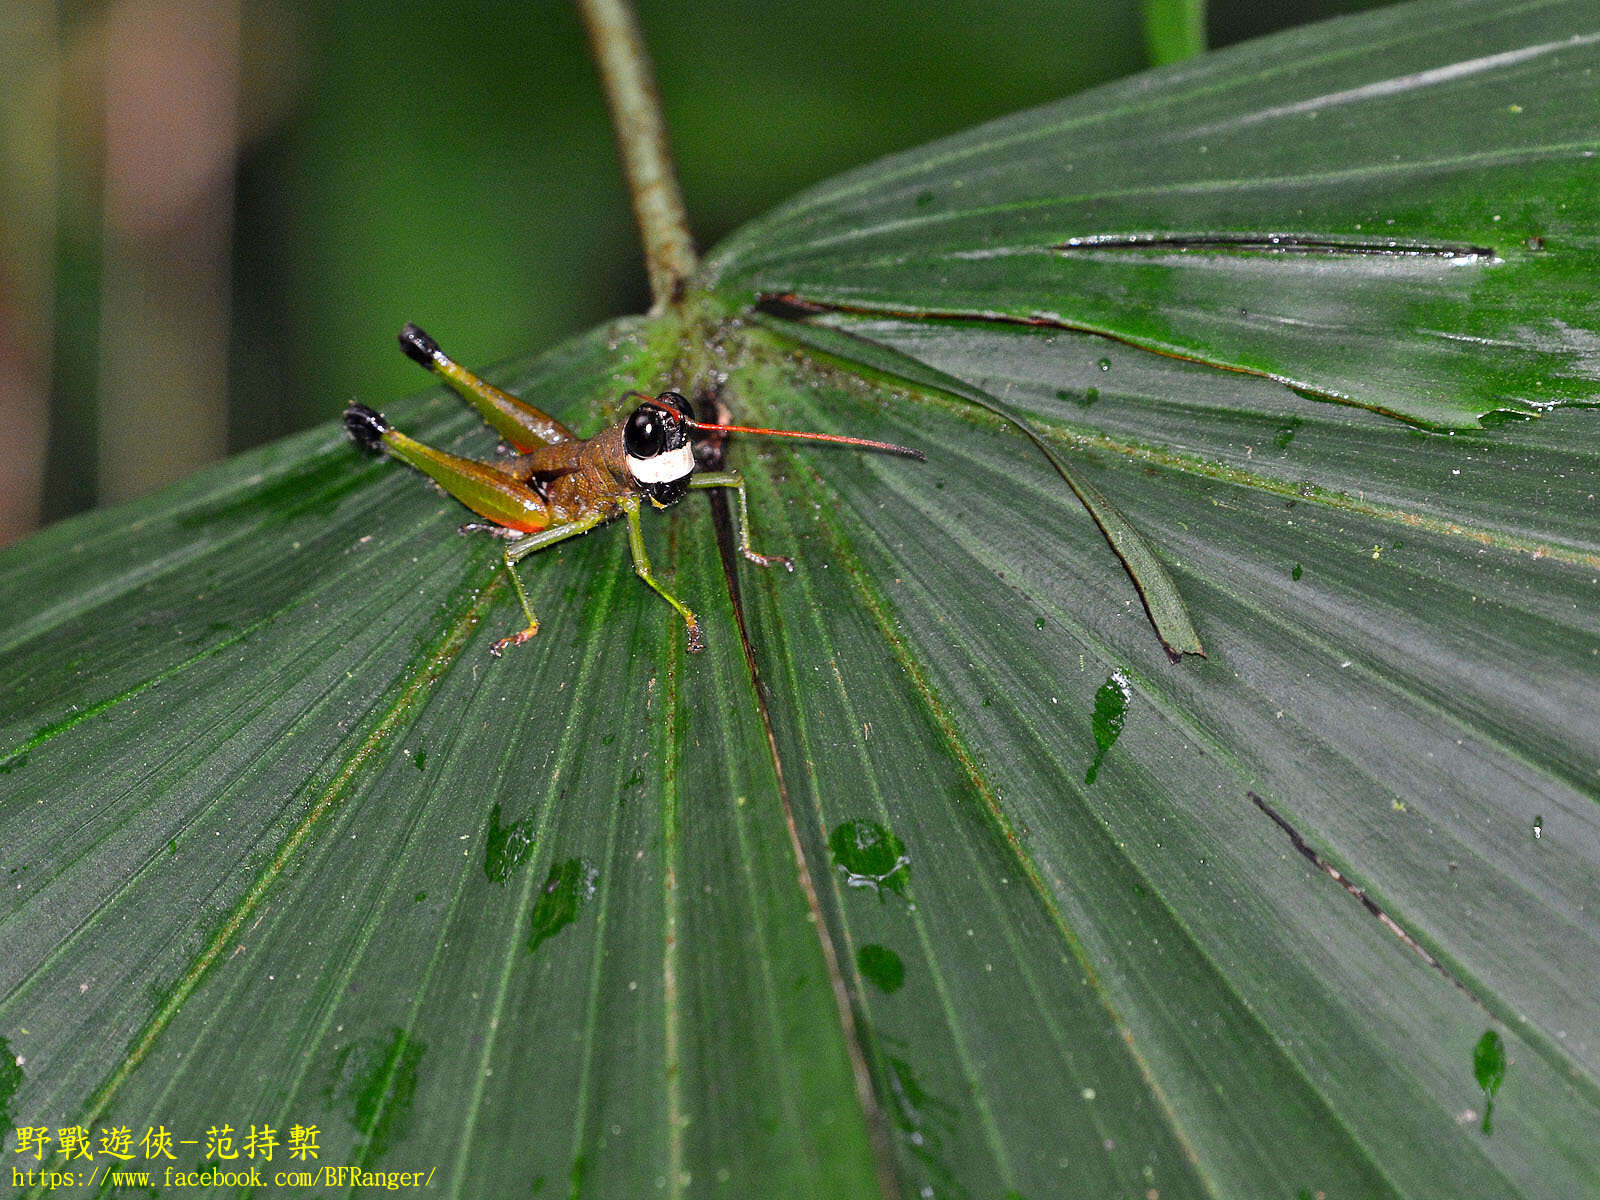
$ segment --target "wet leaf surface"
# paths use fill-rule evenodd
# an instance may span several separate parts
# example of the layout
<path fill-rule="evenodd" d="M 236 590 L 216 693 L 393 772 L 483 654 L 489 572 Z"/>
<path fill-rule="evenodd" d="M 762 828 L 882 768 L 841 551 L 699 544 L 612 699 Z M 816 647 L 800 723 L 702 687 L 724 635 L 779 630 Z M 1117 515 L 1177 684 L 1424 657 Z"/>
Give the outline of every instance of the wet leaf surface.
<path fill-rule="evenodd" d="M 487 647 L 520 623 L 490 542 L 455 535 L 463 511 L 394 464 L 361 457 L 332 426 L 247 455 L 154 498 L 66 523 L 0 555 L 0 1115 L 31 1126 L 319 1126 L 325 1162 L 436 1172 L 448 1193 L 810 1195 L 1571 1196 L 1600 1187 L 1599 744 L 1600 416 L 1574 407 L 1482 429 L 1475 418 L 1538 380 L 1566 401 L 1589 396 L 1593 300 L 1572 274 L 1596 228 L 1589 164 L 1598 29 L 1584 6 L 1453 4 L 1377 13 L 1135 80 L 846 177 L 737 236 L 691 325 L 626 321 L 493 375 L 590 433 L 626 388 L 676 385 L 684 362 L 726 375 L 723 397 L 743 418 L 919 445 L 927 464 L 833 447 L 735 441 L 758 549 L 795 556 L 793 575 L 738 559 L 726 513 L 697 495 L 645 523 L 657 572 L 702 618 L 707 650 L 688 655 L 679 618 L 634 578 L 622 529 L 597 530 L 522 564 L 542 632 L 497 661 Z M 1169 658 L 1124 567 L 1064 479 L 1012 424 L 902 364 L 1000 400 L 1145 537 L 1185 602 L 1209 657 Z M 488 454 L 494 438 L 437 391 L 386 409 L 399 428 L 460 452 Z M 1065 304 L 1073 298 L 1122 337 L 918 313 Z M 1406 216 L 1395 237 L 1494 247 L 1497 262 L 1352 250 L 1372 213 Z M 1287 250 L 1213 236 L 1244 229 L 1346 239 Z M 1357 401 L 1337 405 L 1214 363 L 1248 366 Z M 818 302 L 751 321 L 745 306 L 772 290 Z M 1235 288 L 1260 288 L 1265 323 L 1227 317 Z M 1050 250 L 1077 231 L 1166 237 Z M 1200 363 L 1125 345 L 1168 338 Z M 974 243 L 1046 250 L 961 258 Z M 1427 433 L 1367 407 L 1457 428 Z"/>

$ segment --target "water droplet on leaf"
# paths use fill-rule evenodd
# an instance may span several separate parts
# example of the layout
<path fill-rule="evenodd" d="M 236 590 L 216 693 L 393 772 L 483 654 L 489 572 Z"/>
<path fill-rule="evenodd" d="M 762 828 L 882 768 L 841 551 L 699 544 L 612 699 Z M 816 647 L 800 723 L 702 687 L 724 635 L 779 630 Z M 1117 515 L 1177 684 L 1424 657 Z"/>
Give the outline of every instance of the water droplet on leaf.
<path fill-rule="evenodd" d="M 835 827 L 829 839 L 829 847 L 848 886 L 871 888 L 881 894 L 883 889 L 889 889 L 904 897 L 910 862 L 903 845 L 894 833 L 881 824 L 865 821 L 846 821 Z"/>
<path fill-rule="evenodd" d="M 1492 1133 L 1493 1098 L 1504 1080 L 1508 1063 L 1504 1042 L 1495 1030 L 1491 1029 L 1485 1032 L 1475 1046 L 1473 1057 L 1474 1078 L 1485 1096 L 1485 1108 L 1481 1128 L 1486 1135 Z"/>
<path fill-rule="evenodd" d="M 1119 737 L 1124 725 L 1127 705 L 1132 693 L 1131 686 L 1120 670 L 1113 673 L 1096 692 L 1092 723 L 1097 749 L 1095 756 L 1086 773 L 1085 784 L 1093 784 L 1106 754 Z"/>
<path fill-rule="evenodd" d="M 870 981 L 887 994 L 895 992 L 903 985 L 905 973 L 902 961 L 892 949 L 878 944 L 862 945 L 857 954 L 857 964 L 862 976 Z"/>
<path fill-rule="evenodd" d="M 594 894 L 598 871 L 574 857 L 554 866 L 549 874 L 531 914 L 527 948 L 530 953 L 545 940 L 554 936 L 576 919 L 580 910 Z"/>
<path fill-rule="evenodd" d="M 505 882 L 533 848 L 535 841 L 532 822 L 526 819 L 501 826 L 501 807 L 497 802 L 490 810 L 485 845 L 484 873 L 493 882 Z"/>

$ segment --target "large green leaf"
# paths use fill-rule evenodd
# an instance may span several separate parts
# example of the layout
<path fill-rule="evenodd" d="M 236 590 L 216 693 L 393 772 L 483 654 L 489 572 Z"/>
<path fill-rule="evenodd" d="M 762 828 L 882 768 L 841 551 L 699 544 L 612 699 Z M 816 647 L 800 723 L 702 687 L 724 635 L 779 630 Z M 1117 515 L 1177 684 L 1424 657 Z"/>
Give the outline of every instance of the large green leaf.
<path fill-rule="evenodd" d="M 1591 106 L 1597 33 L 1587 4 L 1559 0 L 1516 4 L 1451 3 L 1394 7 L 1353 24 L 1316 26 L 1209 56 L 1177 71 L 1137 77 L 848 174 L 753 222 L 714 257 L 722 288 L 861 310 L 947 318 L 977 316 L 1096 332 L 1152 350 L 1279 379 L 1300 389 L 1433 425 L 1461 427 L 1492 411 L 1530 412 L 1597 396 L 1600 356 L 1592 331 L 1600 317 L 1592 270 L 1600 221 L 1600 140 Z"/>
<path fill-rule="evenodd" d="M 620 530 L 570 541 L 522 565 L 543 632 L 497 661 L 486 648 L 519 621 L 491 544 L 455 537 L 460 508 L 326 428 L 262 450 L 151 499 L 61 525 L 0 556 L 0 1065 L 0 1107 L 11 1125 L 132 1129 L 165 1124 L 191 1168 L 210 1126 L 317 1125 L 323 1164 L 434 1172 L 431 1185 L 459 1195 L 1569 1197 L 1600 1189 L 1600 815 L 1599 415 L 1571 408 L 1482 430 L 1471 419 L 1511 400 L 1592 396 L 1597 319 L 1582 285 L 1599 223 L 1587 173 L 1600 93 L 1566 87 L 1600 65 L 1600 20 L 1585 4 L 1416 6 L 1288 35 L 1005 122 L 829 185 L 735 238 L 683 315 L 619 324 L 495 376 L 590 430 L 626 388 L 721 384 L 740 416 L 923 445 L 928 464 L 829 448 L 742 443 L 757 547 L 797 556 L 792 576 L 740 561 L 725 512 L 693 499 L 646 529 L 661 577 L 702 615 L 708 649 L 688 656 L 678 618 L 633 578 Z M 1169 660 L 1121 563 L 1053 466 L 994 409 L 1025 423 L 1154 546 L 1211 655 Z M 416 436 L 482 453 L 493 439 L 434 392 L 388 413 Z M 1410 217 L 1398 240 L 1494 250 L 1457 259 L 1348 252 L 1375 207 Z M 1172 238 L 1247 231 L 1337 242 L 1337 253 L 1178 247 Z M 1052 252 L 1059 239 L 1114 232 L 1168 239 L 1151 247 Z M 990 318 L 1052 311 L 1073 329 Z M 1365 409 L 1461 428 L 1429 434 Z M 1185 173 L 1203 143 L 1216 174 Z"/>

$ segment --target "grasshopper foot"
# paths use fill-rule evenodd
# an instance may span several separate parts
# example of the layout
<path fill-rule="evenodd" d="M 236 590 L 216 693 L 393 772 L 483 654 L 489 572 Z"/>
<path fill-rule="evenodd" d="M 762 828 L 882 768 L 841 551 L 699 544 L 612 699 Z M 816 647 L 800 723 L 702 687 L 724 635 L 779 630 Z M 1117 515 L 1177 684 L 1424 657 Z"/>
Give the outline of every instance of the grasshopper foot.
<path fill-rule="evenodd" d="M 490 648 L 491 655 L 499 658 L 507 647 L 519 645 L 535 636 L 538 631 L 538 625 L 536 621 L 527 628 L 511 635 L 499 639 Z"/>
<path fill-rule="evenodd" d="M 741 548 L 741 554 L 749 561 L 758 565 L 769 566 L 780 564 L 788 571 L 792 573 L 794 569 L 794 562 L 793 558 L 786 556 L 762 554 L 747 548 Z"/>
<path fill-rule="evenodd" d="M 703 651 L 704 645 L 699 625 L 697 620 L 691 619 L 688 624 L 688 653 L 699 653 Z"/>

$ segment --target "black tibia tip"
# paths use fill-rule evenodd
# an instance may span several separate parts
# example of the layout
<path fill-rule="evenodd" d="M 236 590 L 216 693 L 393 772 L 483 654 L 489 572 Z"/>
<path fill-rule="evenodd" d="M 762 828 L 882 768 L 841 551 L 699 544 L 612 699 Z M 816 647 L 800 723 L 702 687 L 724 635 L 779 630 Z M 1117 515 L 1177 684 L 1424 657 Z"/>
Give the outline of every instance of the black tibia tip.
<path fill-rule="evenodd" d="M 441 352 L 436 342 L 414 323 L 407 323 L 397 337 L 404 353 L 415 362 L 431 370 L 436 366 L 435 356 L 440 356 Z"/>
<path fill-rule="evenodd" d="M 353 403 L 343 413 L 346 428 L 349 436 L 365 450 L 378 450 L 382 435 L 390 430 L 391 426 L 380 413 L 365 405 Z"/>

